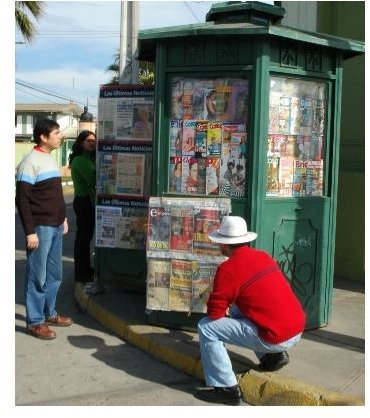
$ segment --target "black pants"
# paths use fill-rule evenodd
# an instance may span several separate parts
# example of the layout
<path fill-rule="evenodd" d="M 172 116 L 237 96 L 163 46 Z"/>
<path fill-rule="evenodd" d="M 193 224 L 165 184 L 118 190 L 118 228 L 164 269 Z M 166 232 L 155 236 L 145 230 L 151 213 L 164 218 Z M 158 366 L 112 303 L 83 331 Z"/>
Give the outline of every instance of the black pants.
<path fill-rule="evenodd" d="M 90 243 L 94 235 L 95 223 L 95 209 L 89 196 L 75 196 L 73 203 L 73 208 L 76 215 L 76 225 L 77 229 L 74 244 L 74 259 L 75 281 L 86 282 L 94 280 L 93 269 L 90 262 L 91 257 L 90 254 Z"/>

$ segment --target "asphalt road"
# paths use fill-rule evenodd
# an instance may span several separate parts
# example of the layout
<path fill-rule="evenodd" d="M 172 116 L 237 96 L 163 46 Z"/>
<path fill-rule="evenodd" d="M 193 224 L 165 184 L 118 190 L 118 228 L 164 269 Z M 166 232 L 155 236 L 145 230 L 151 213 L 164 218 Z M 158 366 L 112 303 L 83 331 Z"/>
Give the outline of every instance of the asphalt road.
<path fill-rule="evenodd" d="M 195 399 L 192 395 L 197 386 L 202 386 L 201 382 L 151 357 L 144 352 L 126 343 L 105 329 L 91 317 L 80 310 L 76 305 L 73 294 L 73 241 L 75 232 L 74 217 L 71 204 L 72 194 L 66 194 L 70 230 L 64 239 L 63 261 L 64 265 L 64 279 L 58 298 L 57 308 L 60 313 L 73 317 L 74 325 L 66 328 L 54 328 L 57 333 L 57 339 L 49 341 L 40 340 L 25 334 L 25 314 L 23 290 L 23 279 L 25 260 L 25 251 L 23 231 L 17 213 L 15 215 L 15 365 L 15 405 L 52 406 L 161 406 L 210 405 Z"/>

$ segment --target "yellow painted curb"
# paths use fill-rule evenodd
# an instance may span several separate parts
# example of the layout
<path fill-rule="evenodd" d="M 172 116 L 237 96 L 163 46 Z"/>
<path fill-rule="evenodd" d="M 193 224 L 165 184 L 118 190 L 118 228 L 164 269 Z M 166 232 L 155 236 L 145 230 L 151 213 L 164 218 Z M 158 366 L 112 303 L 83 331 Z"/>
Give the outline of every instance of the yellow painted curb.
<path fill-rule="evenodd" d="M 364 399 L 353 397 L 302 382 L 294 379 L 283 377 L 273 373 L 261 373 L 251 370 L 246 373 L 237 376 L 245 400 L 248 404 L 264 406 L 364 406 Z M 195 358 L 154 341 L 146 336 L 154 332 L 158 333 L 160 329 L 145 325 L 130 325 L 98 304 L 93 297 L 86 294 L 83 289 L 83 284 L 77 283 L 75 289 L 75 298 L 83 309 L 105 327 L 124 340 L 140 348 L 154 357 L 186 373 L 199 379 L 203 379 L 203 372 L 200 357 Z"/>

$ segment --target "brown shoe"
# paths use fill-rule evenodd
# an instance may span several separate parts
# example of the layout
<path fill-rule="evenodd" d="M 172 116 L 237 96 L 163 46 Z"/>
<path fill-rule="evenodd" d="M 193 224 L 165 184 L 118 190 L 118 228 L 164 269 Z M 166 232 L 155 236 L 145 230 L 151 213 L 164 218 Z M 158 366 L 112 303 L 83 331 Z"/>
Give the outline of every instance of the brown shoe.
<path fill-rule="evenodd" d="M 59 315 L 60 314 L 58 314 L 53 317 L 47 318 L 46 323 L 50 325 L 63 327 L 70 326 L 73 322 L 71 318 Z"/>
<path fill-rule="evenodd" d="M 45 340 L 48 340 L 56 338 L 56 333 L 51 329 L 44 323 L 40 324 L 34 325 L 28 325 L 26 329 L 27 334 L 29 334 L 37 338 Z"/>

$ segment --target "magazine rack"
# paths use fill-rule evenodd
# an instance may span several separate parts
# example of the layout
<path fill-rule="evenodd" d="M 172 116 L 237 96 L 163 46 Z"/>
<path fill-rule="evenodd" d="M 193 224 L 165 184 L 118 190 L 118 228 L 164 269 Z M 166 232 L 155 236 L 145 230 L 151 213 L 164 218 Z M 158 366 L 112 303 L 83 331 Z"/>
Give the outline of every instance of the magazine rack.
<path fill-rule="evenodd" d="M 321 327 L 328 323 L 332 295 L 337 195 L 340 112 L 343 61 L 364 52 L 364 43 L 356 41 L 282 26 L 280 22 L 286 11 L 281 7 L 255 2 L 214 3 L 204 23 L 139 31 L 139 60 L 156 62 L 155 83 L 156 88 L 155 103 L 152 196 L 164 197 L 168 196 L 181 197 L 185 202 L 188 197 L 231 198 L 232 214 L 246 217 L 249 229 L 259 233 L 254 245 L 271 253 L 278 262 L 307 313 L 307 329 Z M 148 316 L 148 321 L 181 327 L 192 320 L 171 312 L 157 312 Z"/>

